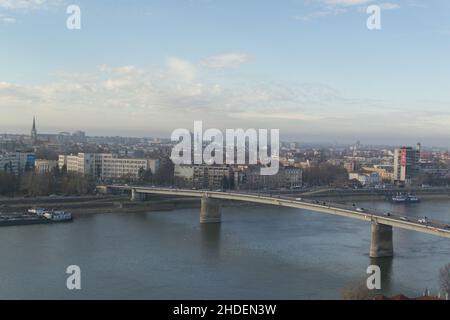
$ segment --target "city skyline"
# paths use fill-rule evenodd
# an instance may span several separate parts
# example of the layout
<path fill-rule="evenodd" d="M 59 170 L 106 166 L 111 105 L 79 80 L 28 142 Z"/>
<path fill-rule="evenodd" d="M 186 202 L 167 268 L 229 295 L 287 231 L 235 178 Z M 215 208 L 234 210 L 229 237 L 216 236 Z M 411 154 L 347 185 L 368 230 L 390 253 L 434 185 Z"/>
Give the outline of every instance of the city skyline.
<path fill-rule="evenodd" d="M 36 116 L 32 117 L 31 134 L 26 132 L 18 132 L 14 133 L 10 132 L 0 132 L 0 136 L 29 136 L 31 140 L 38 141 L 40 137 L 46 137 L 50 135 L 55 135 L 55 136 L 63 134 L 65 135 L 70 134 L 72 135 L 81 133 L 87 137 L 93 137 L 115 138 L 115 137 L 137 139 L 160 139 L 171 140 L 171 136 L 133 136 L 107 135 L 92 135 L 82 130 L 66 131 L 42 132 L 37 132 Z M 397 144 L 383 143 L 374 144 L 368 143 L 366 144 L 357 139 L 353 141 L 345 142 L 335 140 L 323 141 L 308 141 L 298 140 L 288 137 L 282 137 L 281 143 L 297 143 L 300 145 L 304 145 L 329 146 L 333 145 L 348 146 L 353 146 L 353 145 L 369 147 L 377 147 L 381 148 L 384 147 L 393 148 L 422 145 L 422 142 Z M 437 145 L 424 146 L 429 149 L 439 149 L 444 150 L 449 147 Z"/>
<path fill-rule="evenodd" d="M 350 143 L 359 139 L 371 144 L 414 145 L 418 140 L 425 144 L 449 147 L 450 130 L 446 125 L 449 119 L 450 90 L 447 77 L 450 65 L 445 62 L 449 52 L 450 24 L 443 13 L 450 8 L 446 1 L 430 1 L 425 5 L 412 1 L 372 1 L 358 0 L 288 1 L 281 7 L 279 3 L 198 1 L 156 2 L 143 4 L 138 1 L 119 1 L 113 4 L 102 1 L 78 1 L 82 14 L 82 30 L 70 31 L 65 28 L 67 2 L 63 0 L 51 1 L 16 1 L 2 0 L 0 4 L 0 34 L 8 50 L 0 51 L 0 59 L 5 62 L 0 65 L 0 109 L 7 117 L 0 117 L 0 132 L 29 133 L 31 116 L 37 114 L 38 132 L 85 131 L 92 135 L 152 136 L 167 137 L 177 128 L 190 128 L 195 120 L 202 120 L 209 128 L 281 128 L 281 137 L 308 142 L 331 142 Z M 366 9 L 369 4 L 379 4 L 382 9 L 382 31 L 369 31 L 366 27 Z"/>

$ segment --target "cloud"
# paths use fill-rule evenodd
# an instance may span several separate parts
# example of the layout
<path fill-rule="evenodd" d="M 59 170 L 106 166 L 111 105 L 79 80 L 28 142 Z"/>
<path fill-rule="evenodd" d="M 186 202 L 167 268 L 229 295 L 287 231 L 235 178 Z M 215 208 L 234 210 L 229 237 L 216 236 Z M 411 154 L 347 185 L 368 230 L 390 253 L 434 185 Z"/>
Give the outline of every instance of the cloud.
<path fill-rule="evenodd" d="M 314 10 L 306 15 L 298 15 L 293 17 L 297 20 L 300 20 L 304 22 L 307 22 L 318 18 L 322 18 L 331 16 L 335 16 L 357 11 L 358 12 L 366 12 L 367 6 L 371 4 L 375 5 L 379 5 L 382 10 L 392 10 L 399 9 L 400 5 L 396 3 L 390 2 L 380 3 L 374 0 L 315 0 L 311 1 L 308 1 L 304 4 L 309 5 L 314 4 Z"/>
<path fill-rule="evenodd" d="M 188 60 L 173 57 L 167 60 L 167 66 L 160 68 L 143 69 L 131 65 L 116 67 L 101 65 L 90 72 L 79 74 L 59 74 L 53 82 L 32 86 L 27 86 L 0 82 L 0 100 L 1 112 L 8 114 L 8 122 L 3 124 L 0 118 L 1 126 L 23 121 L 25 114 L 39 114 L 41 119 L 46 119 L 53 124 L 60 124 L 58 130 L 70 130 L 83 129 L 88 131 L 127 132 L 134 130 L 169 133 L 175 128 L 191 126 L 194 120 L 203 120 L 210 127 L 225 128 L 246 127 L 275 128 L 283 128 L 285 132 L 296 132 L 300 130 L 318 130 L 321 126 L 335 128 L 341 125 L 336 119 L 356 118 L 367 116 L 361 110 L 361 105 L 378 111 L 383 102 L 347 97 L 334 88 L 321 84 L 313 83 L 287 84 L 268 82 L 248 82 L 242 79 L 229 80 L 225 85 L 207 81 L 207 77 L 198 78 L 196 65 Z M 346 122 L 344 128 L 352 125 Z M 358 120 L 354 123 L 366 123 Z"/>
<path fill-rule="evenodd" d="M 156 134 L 169 135 L 175 128 L 191 128 L 194 120 L 203 120 L 208 128 L 281 128 L 282 134 L 317 135 L 332 137 L 346 134 L 362 136 L 378 132 L 394 135 L 401 127 L 406 134 L 435 133 L 450 134 L 450 130 L 442 124 L 450 118 L 450 113 L 435 113 L 439 108 L 449 104 L 445 101 L 425 103 L 429 106 L 425 114 L 420 108 L 424 103 L 417 101 L 417 110 L 408 105 L 402 109 L 395 102 L 348 96 L 337 89 L 321 83 L 282 83 L 263 80 L 257 81 L 229 77 L 226 82 L 220 84 L 208 78 L 208 68 L 201 70 L 202 76 L 198 76 L 197 64 L 177 57 L 171 57 L 163 67 L 145 68 L 131 65 L 119 66 L 101 65 L 88 72 L 76 74 L 59 74 L 50 82 L 37 85 L 21 85 L 0 81 L 0 111 L 9 117 L 0 117 L 0 127 L 5 128 L 28 128 L 27 115 L 39 115 L 41 127 L 52 127 L 54 131 L 86 130 L 91 134 L 128 134 L 149 135 Z"/>
<path fill-rule="evenodd" d="M 33 10 L 53 7 L 61 5 L 64 1 L 65 0 L 0 0 L 0 8 L 1 8 L 9 10 Z"/>
<path fill-rule="evenodd" d="M 168 59 L 167 63 L 170 70 L 174 75 L 186 81 L 193 81 L 196 79 L 197 75 L 197 68 L 194 64 L 189 61 L 173 57 Z"/>
<path fill-rule="evenodd" d="M 9 16 L 1 14 L 0 15 L 0 23 L 4 23 L 9 24 L 16 23 L 16 18 Z"/>
<path fill-rule="evenodd" d="M 395 10 L 400 8 L 400 5 L 399 5 L 395 3 L 383 3 L 379 4 L 379 5 L 382 10 Z"/>
<path fill-rule="evenodd" d="M 206 66 L 213 69 L 236 68 L 243 64 L 250 62 L 253 59 L 249 55 L 240 53 L 226 53 L 220 55 L 212 56 L 207 58 L 202 61 L 202 65 Z"/>
<path fill-rule="evenodd" d="M 363 5 L 372 2 L 372 0 L 324 0 L 323 2 L 329 5 L 348 6 Z"/>
<path fill-rule="evenodd" d="M 345 8 L 327 7 L 323 9 L 318 11 L 313 12 L 303 16 L 295 16 L 294 18 L 297 20 L 301 20 L 305 22 L 318 18 L 321 18 L 329 16 L 335 16 L 343 14 L 348 12 L 349 11 Z"/>

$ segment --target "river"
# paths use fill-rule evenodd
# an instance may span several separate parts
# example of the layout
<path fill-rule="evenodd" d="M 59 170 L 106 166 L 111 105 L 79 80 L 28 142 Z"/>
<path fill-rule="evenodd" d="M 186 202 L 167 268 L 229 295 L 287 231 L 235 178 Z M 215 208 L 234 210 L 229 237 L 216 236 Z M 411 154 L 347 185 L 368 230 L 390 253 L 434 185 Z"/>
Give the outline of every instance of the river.
<path fill-rule="evenodd" d="M 367 266 L 376 263 L 382 267 L 382 293 L 392 295 L 400 293 L 418 297 L 427 287 L 433 294 L 438 292 L 439 269 L 450 262 L 450 240 L 394 228 L 394 242 L 395 258 L 372 262 L 368 255 L 370 244 L 370 225 L 364 222 L 296 209 L 273 207 L 244 207 L 223 208 L 222 225 L 199 225 L 199 209 L 189 209 L 166 212 L 153 212 L 142 214 L 113 214 L 81 215 L 71 224 L 25 226 L 0 228 L 0 299 L 340 299 L 344 289 L 365 283 Z M 378 208 L 417 217 L 425 216 L 450 222 L 450 200 L 433 200 L 410 206 L 394 205 L 383 202 L 362 202 L 357 204 L 367 208 Z M 70 291 L 66 287 L 66 267 L 77 264 L 81 269 L 81 290 Z"/>

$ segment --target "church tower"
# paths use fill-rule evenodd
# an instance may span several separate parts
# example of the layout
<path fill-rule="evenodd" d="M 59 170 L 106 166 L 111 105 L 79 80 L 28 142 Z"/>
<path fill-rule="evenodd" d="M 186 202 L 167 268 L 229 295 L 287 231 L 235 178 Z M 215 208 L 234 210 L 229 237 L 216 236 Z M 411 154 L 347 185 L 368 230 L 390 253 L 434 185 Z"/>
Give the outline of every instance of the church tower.
<path fill-rule="evenodd" d="M 31 141 L 32 145 L 36 145 L 37 141 L 37 133 L 36 126 L 35 117 L 33 117 L 33 123 L 31 133 Z"/>

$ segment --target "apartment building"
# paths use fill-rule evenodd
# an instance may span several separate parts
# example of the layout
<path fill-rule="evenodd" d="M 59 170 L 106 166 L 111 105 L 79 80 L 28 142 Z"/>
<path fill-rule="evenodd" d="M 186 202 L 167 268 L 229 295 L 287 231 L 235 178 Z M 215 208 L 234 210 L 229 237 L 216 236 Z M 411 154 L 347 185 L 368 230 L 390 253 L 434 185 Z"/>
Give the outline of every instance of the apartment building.
<path fill-rule="evenodd" d="M 250 167 L 242 168 L 234 172 L 234 187 L 239 190 L 264 190 L 262 189 L 273 190 L 288 189 L 290 190 L 300 188 L 303 184 L 303 172 L 301 168 L 291 167 L 281 167 L 276 175 L 266 176 L 261 175 L 259 166 L 251 166 Z"/>
<path fill-rule="evenodd" d="M 200 189 L 220 189 L 224 187 L 231 187 L 233 176 L 233 172 L 231 167 L 226 165 L 176 165 L 174 171 L 175 183 L 181 187 L 192 187 Z"/>
<path fill-rule="evenodd" d="M 51 173 L 54 169 L 58 167 L 58 161 L 56 160 L 36 160 L 35 163 L 35 172 L 38 174 L 42 174 Z"/>
<path fill-rule="evenodd" d="M 134 178 L 138 178 L 141 169 L 146 170 L 151 170 L 152 173 L 155 173 L 159 168 L 159 160 L 153 159 L 144 159 L 122 158 L 118 158 L 113 155 L 109 154 L 107 155 L 103 155 L 102 159 L 101 174 L 101 179 L 115 179 L 127 176 Z"/>
<path fill-rule="evenodd" d="M 12 173 L 16 175 L 22 174 L 25 171 L 33 169 L 35 165 L 35 153 L 31 152 L 12 152 L 8 153 L 0 154 L 0 170 L 3 171 Z"/>
<path fill-rule="evenodd" d="M 125 177 L 138 179 L 140 170 L 150 170 L 154 174 L 159 168 L 161 162 L 157 159 L 146 159 L 124 158 L 120 158 L 116 155 L 112 154 L 107 154 L 93 153 L 89 154 L 85 153 L 80 153 L 77 155 L 59 155 L 59 166 L 61 170 L 64 166 L 67 168 L 67 172 L 75 172 L 80 174 L 92 176 L 102 180 L 112 180 Z"/>

